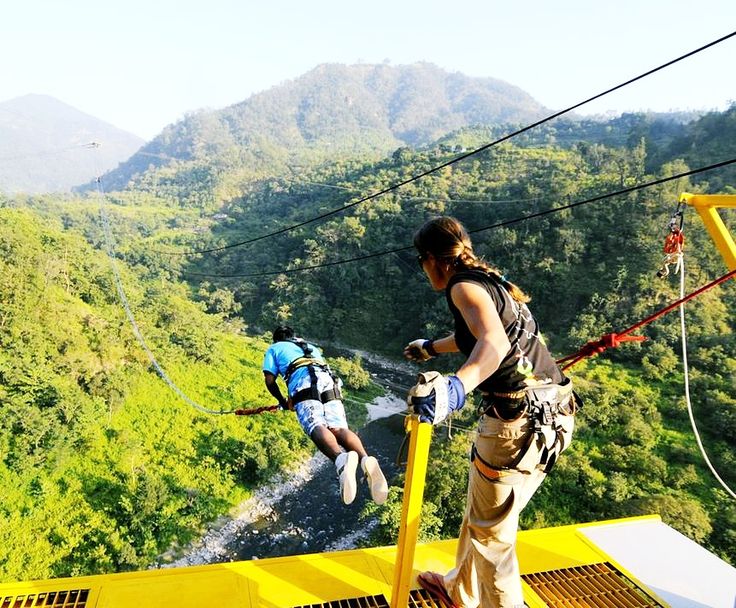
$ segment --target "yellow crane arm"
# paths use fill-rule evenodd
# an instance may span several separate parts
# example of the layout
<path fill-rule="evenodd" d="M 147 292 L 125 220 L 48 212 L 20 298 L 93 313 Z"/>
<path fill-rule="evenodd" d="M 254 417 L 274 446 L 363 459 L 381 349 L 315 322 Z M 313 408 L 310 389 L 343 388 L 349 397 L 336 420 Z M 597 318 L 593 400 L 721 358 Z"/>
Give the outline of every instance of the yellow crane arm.
<path fill-rule="evenodd" d="M 724 259 L 729 270 L 736 270 L 736 244 L 728 229 L 717 211 L 718 208 L 736 208 L 736 195 L 713 195 L 693 194 L 684 192 L 680 196 L 680 202 L 685 203 L 695 208 L 705 225 L 718 250 Z"/>

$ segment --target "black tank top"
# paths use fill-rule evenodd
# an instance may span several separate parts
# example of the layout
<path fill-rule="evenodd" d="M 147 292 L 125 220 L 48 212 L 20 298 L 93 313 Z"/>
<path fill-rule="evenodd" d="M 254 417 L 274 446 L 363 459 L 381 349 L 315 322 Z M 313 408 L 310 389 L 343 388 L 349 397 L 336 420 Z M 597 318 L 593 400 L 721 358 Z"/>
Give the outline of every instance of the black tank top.
<path fill-rule="evenodd" d="M 461 313 L 452 301 L 451 290 L 454 285 L 461 282 L 468 282 L 480 285 L 488 292 L 495 305 L 511 346 L 510 351 L 493 374 L 481 382 L 478 388 L 485 392 L 509 392 L 519 390 L 527 386 L 548 383 L 562 383 L 564 377 L 545 345 L 536 321 L 525 304 L 515 301 L 508 292 L 494 276 L 482 270 L 473 269 L 460 271 L 451 277 L 445 291 L 447 302 L 455 322 L 455 340 L 459 349 L 466 357 L 470 355 L 477 341 L 468 327 Z"/>

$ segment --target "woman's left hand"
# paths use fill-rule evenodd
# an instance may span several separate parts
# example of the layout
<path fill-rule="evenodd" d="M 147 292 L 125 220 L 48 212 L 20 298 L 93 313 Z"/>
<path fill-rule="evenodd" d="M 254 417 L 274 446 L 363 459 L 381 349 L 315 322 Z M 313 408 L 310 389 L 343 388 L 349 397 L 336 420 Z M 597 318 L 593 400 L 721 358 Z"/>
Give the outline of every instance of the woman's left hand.
<path fill-rule="evenodd" d="M 416 339 L 408 344 L 404 349 L 404 355 L 407 359 L 422 362 L 432 359 L 435 354 L 430 353 L 431 347 L 431 340 L 421 339 Z"/>

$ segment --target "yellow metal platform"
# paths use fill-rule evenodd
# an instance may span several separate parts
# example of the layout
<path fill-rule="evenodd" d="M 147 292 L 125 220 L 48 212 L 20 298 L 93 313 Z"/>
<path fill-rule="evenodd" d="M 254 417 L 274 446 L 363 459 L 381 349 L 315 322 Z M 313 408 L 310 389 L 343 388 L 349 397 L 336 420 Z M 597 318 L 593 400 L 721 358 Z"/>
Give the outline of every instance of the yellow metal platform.
<path fill-rule="evenodd" d="M 397 549 L 392 546 L 375 548 L 188 567 L 29 582 L 0 584 L 0 608 L 51 606 L 58 608 L 208 608 L 290 608 L 300 606 L 387 606 L 390 599 Z M 531 608 L 555 606 L 668 606 L 584 535 L 585 528 L 620 522 L 659 521 L 657 516 L 519 532 L 518 552 L 524 583 L 525 598 Z M 446 571 L 453 567 L 456 539 L 417 545 L 414 562 L 414 576 L 424 570 Z M 409 606 L 435 606 L 431 599 L 414 591 L 410 598 Z M 574 598 L 589 597 L 582 603 Z M 621 600 L 627 595 L 634 599 Z"/>

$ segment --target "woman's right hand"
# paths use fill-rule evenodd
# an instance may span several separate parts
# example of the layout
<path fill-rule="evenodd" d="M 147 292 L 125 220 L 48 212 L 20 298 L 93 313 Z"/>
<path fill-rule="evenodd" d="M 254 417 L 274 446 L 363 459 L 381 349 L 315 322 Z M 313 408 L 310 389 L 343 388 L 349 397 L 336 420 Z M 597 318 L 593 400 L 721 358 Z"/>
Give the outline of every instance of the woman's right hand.
<path fill-rule="evenodd" d="M 421 339 L 416 339 L 408 344 L 404 349 L 404 355 L 407 359 L 422 362 L 430 360 L 434 355 L 429 352 L 428 348 L 431 348 L 431 340 Z"/>

